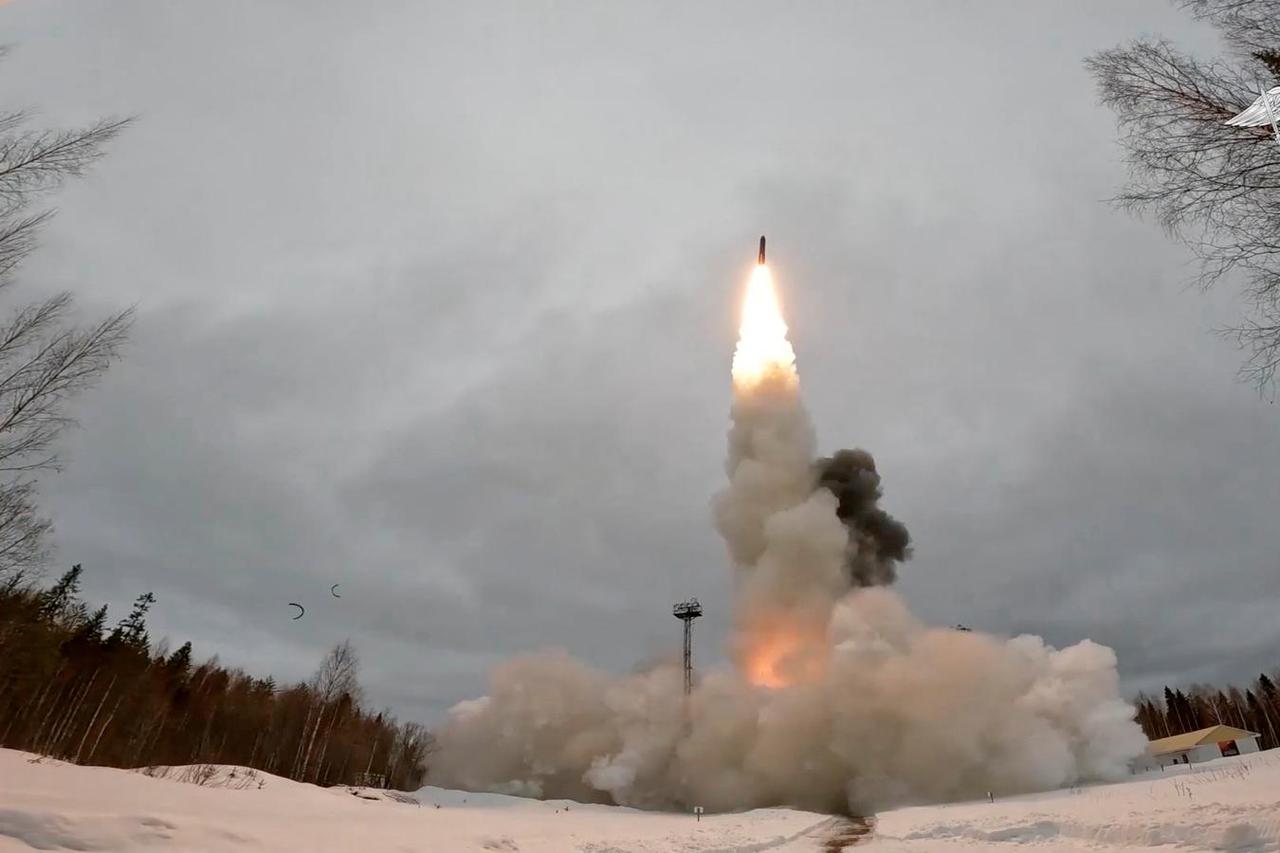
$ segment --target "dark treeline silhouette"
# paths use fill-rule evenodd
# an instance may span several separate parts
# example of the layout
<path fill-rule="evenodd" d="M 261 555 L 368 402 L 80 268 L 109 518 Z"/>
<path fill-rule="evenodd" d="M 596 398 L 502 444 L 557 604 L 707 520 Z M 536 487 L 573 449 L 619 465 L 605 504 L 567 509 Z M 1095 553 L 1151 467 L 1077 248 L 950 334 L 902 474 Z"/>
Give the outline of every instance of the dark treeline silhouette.
<path fill-rule="evenodd" d="M 1280 745 L 1280 690 L 1275 682 L 1280 679 L 1280 672 L 1270 676 L 1262 674 L 1244 689 L 1234 686 L 1222 689 L 1204 685 L 1194 685 L 1186 691 L 1164 687 L 1162 700 L 1139 694 L 1135 701 L 1138 721 L 1149 739 L 1158 739 L 1222 724 L 1260 733 L 1259 748 L 1270 749 Z"/>
<path fill-rule="evenodd" d="M 106 606 L 92 610 L 77 597 L 82 569 L 78 564 L 45 590 L 14 576 L 0 586 L 0 746 L 44 754 L 77 763 L 127 767 L 198 764 L 239 764 L 293 779 L 325 785 L 360 784 L 408 790 L 420 788 L 433 739 L 424 727 L 364 710 L 357 678 L 358 660 L 348 641 L 332 648 L 311 680 L 280 689 L 271 678 L 259 679 L 216 662 L 194 663 L 189 641 L 171 653 L 152 646 L 146 627 L 146 614 L 156 599 L 149 593 L 138 597 L 129 615 L 108 629 Z"/>

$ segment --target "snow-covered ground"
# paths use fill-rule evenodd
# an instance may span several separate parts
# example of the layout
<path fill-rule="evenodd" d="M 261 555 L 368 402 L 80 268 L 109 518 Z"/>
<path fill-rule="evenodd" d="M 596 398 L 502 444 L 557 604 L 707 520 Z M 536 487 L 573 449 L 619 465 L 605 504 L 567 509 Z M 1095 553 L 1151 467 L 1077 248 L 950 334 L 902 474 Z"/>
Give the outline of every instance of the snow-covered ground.
<path fill-rule="evenodd" d="M 1280 750 L 1145 773 L 1118 784 L 1090 786 L 982 803 L 900 809 L 880 814 L 875 834 L 885 845 L 866 849 L 911 850 L 1003 849 L 1018 844 L 1040 845 L 1042 849 L 1067 851 L 1147 848 L 1165 846 L 1189 850 L 1280 851 L 1280 754 Z"/>
<path fill-rule="evenodd" d="M 0 850 L 173 850 L 386 851 L 570 853 L 757 851 L 835 851 L 837 838 L 858 835 L 854 827 L 821 815 L 782 808 L 704 817 L 699 823 L 691 816 L 425 788 L 411 796 L 370 790 L 324 789 L 238 768 L 212 767 L 152 769 L 151 773 L 74 766 L 10 750 L 0 750 Z M 1127 782 L 996 801 L 900 809 L 878 815 L 873 833 L 849 849 L 859 851 L 955 851 L 1011 849 L 1023 844 L 1054 851 L 1129 849 L 1166 845 L 1166 849 L 1280 851 L 1280 755 L 1264 753 L 1135 777 Z"/>

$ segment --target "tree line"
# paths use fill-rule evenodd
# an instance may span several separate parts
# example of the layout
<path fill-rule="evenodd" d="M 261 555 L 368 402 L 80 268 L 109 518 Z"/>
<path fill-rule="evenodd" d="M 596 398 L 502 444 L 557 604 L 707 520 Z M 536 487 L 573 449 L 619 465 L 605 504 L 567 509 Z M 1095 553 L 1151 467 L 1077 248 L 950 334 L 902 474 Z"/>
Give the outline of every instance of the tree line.
<path fill-rule="evenodd" d="M 1194 685 L 1186 691 L 1164 687 L 1162 698 L 1153 698 L 1140 693 L 1135 701 L 1138 722 L 1149 739 L 1154 740 L 1222 724 L 1258 733 L 1260 749 L 1270 749 L 1280 745 L 1280 691 L 1275 682 L 1280 679 L 1280 672 L 1270 676 L 1264 673 L 1243 689 L 1237 686 L 1221 689 L 1203 685 Z"/>
<path fill-rule="evenodd" d="M 357 680 L 358 660 L 349 642 L 331 649 L 311 681 L 283 687 L 211 661 L 195 664 L 189 642 L 172 652 L 151 646 L 145 618 L 155 599 L 149 592 L 138 597 L 129 615 L 108 629 L 106 606 L 91 610 L 78 596 L 82 567 L 75 566 L 46 590 L 34 583 L 52 548 L 52 522 L 37 508 L 37 475 L 58 470 L 57 439 L 73 422 L 66 408 L 70 400 L 100 380 L 127 341 L 134 313 L 127 308 L 86 327 L 74 324 L 72 295 L 60 293 L 14 307 L 0 322 L 0 746 L 23 749 L 76 762 L 126 767 L 211 763 L 246 765 L 289 778 L 326 785 L 364 782 L 400 788 L 418 788 L 431 739 L 424 727 L 363 709 Z M 68 179 L 82 176 L 131 122 L 129 118 L 107 118 L 81 128 L 60 129 L 35 126 L 30 111 L 0 108 L 0 294 L 7 294 L 53 213 L 44 200 Z"/>
<path fill-rule="evenodd" d="M 0 586 L 0 745 L 79 763 L 123 767 L 200 764 L 242 765 L 292 779 L 321 785 L 360 784 L 411 791 L 421 786 L 433 738 L 422 725 L 365 709 L 358 681 L 358 658 L 349 641 L 330 649 L 311 680 L 281 687 L 271 678 L 256 678 L 212 659 L 196 664 L 190 641 L 171 652 L 151 644 L 145 619 L 156 598 L 148 592 L 137 598 L 129 614 L 108 628 L 106 605 L 93 610 L 78 597 L 82 570 L 78 564 L 45 589 L 14 575 Z"/>

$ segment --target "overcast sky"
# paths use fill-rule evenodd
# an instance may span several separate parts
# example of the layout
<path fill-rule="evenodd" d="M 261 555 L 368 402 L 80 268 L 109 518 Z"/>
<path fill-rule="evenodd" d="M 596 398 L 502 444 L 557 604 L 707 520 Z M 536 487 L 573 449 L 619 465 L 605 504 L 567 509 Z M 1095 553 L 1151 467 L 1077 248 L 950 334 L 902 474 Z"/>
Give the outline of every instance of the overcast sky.
<path fill-rule="evenodd" d="M 404 716 L 432 721 L 454 702 L 484 692 L 487 669 L 512 654 L 557 645 L 615 672 L 668 652 L 680 641 L 671 603 L 697 594 L 709 614 L 695 629 L 700 660 L 721 658 L 729 594 L 726 555 L 710 524 L 709 497 L 721 485 L 737 299 L 765 232 L 822 448 L 865 446 L 879 460 L 888 509 L 909 525 L 917 547 L 899 585 L 923 619 L 1004 633 L 1033 631 L 1060 645 L 1089 637 L 1116 647 L 1127 691 L 1173 682 L 1243 680 L 1280 664 L 1280 410 L 1234 379 L 1241 355 L 1211 332 L 1238 319 L 1241 305 L 1228 286 L 1207 295 L 1188 288 L 1189 255 L 1157 230 L 1106 205 L 1125 175 L 1113 125 L 1080 61 L 1094 51 L 1152 32 L 1212 53 L 1214 35 L 1162 0 L 1146 2 L 514 3 L 127 2 L 123 0 L 17 0 L 0 9 L 0 38 L 18 48 L 0 69 L 0 105 L 39 108 L 46 124 L 82 123 L 109 113 L 141 116 L 91 176 L 59 193 L 59 215 L 10 298 L 71 288 L 89 317 L 135 303 L 138 328 L 125 360 L 75 408 L 83 427 L 66 441 L 68 470 L 41 483 L 57 527 L 58 565 L 85 564 L 85 594 L 121 617 L 139 591 L 156 592 L 151 633 L 278 680 L 305 677 L 332 643 L 351 636 L 362 654 L 368 697 Z"/>

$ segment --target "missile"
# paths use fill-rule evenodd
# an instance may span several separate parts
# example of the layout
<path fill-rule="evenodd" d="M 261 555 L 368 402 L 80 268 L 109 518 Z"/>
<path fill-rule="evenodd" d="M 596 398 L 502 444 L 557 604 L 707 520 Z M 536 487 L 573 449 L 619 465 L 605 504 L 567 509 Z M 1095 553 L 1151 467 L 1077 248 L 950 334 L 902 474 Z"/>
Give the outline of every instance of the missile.
<path fill-rule="evenodd" d="M 765 237 L 763 234 L 760 238 L 757 265 L 764 265 L 766 262 L 766 244 Z"/>

